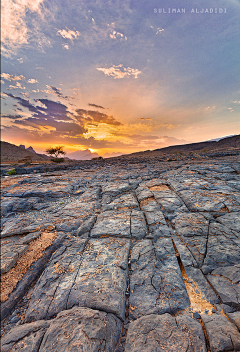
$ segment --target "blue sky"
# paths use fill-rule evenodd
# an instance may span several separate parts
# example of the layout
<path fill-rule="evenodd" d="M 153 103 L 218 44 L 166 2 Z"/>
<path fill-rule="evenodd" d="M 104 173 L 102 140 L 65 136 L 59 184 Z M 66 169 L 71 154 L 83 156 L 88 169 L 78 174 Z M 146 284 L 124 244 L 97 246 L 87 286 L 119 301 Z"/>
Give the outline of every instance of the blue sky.
<path fill-rule="evenodd" d="M 60 0 L 56 1 L 38 0 L 2 0 L 2 139 L 12 143 L 30 145 L 40 152 L 52 145 L 64 145 L 67 151 L 83 150 L 87 148 L 102 155 L 106 153 L 127 152 L 159 148 L 169 145 L 200 141 L 240 133 L 240 99 L 239 95 L 240 49 L 239 42 L 240 4 L 237 0 L 179 1 L 142 1 L 100 1 Z"/>

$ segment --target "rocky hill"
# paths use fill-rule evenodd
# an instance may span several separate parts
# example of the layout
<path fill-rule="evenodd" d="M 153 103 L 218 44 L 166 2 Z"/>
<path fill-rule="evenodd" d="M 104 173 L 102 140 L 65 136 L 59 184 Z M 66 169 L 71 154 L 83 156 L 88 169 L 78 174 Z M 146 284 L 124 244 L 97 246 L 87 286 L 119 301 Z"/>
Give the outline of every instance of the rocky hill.
<path fill-rule="evenodd" d="M 49 157 L 45 155 L 35 153 L 35 152 L 30 150 L 30 148 L 26 149 L 21 146 L 19 147 L 13 144 L 7 142 L 1 141 L 1 163 L 19 162 L 24 161 L 43 162 L 49 160 Z"/>
<path fill-rule="evenodd" d="M 196 152 L 199 153 L 210 154 L 214 152 L 221 152 L 219 151 L 225 152 L 237 149 L 238 151 L 240 148 L 240 135 L 234 135 L 236 136 L 228 137 L 224 138 L 217 141 L 206 141 L 197 143 L 193 143 L 182 145 L 176 145 L 150 151 L 150 150 L 130 154 L 118 157 L 120 158 L 145 157 L 154 157 L 166 155 L 177 154 L 183 154 L 187 155 L 187 154 Z"/>

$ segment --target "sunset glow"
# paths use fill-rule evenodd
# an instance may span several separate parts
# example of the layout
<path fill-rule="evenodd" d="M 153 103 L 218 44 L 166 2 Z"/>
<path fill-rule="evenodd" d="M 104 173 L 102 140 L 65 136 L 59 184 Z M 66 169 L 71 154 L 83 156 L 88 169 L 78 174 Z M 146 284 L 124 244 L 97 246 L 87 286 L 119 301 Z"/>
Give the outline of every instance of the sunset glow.
<path fill-rule="evenodd" d="M 237 0 L 203 0 L 198 12 L 192 10 L 192 1 L 184 0 L 179 6 L 179 1 L 163 1 L 156 6 L 156 2 L 131 0 L 120 3 L 113 1 L 69 1 L 61 0 L 56 3 L 46 0 L 2 0 L 2 140 L 18 145 L 23 144 L 42 153 L 48 146 L 63 145 L 67 153 L 87 149 L 102 156 L 107 152 L 109 157 L 115 153 L 127 153 L 160 148 L 170 145 L 191 143 L 240 133 L 239 61 L 239 23 L 240 5 Z M 174 11 L 181 5 L 181 11 Z M 209 8 L 218 9 L 211 12 Z"/>

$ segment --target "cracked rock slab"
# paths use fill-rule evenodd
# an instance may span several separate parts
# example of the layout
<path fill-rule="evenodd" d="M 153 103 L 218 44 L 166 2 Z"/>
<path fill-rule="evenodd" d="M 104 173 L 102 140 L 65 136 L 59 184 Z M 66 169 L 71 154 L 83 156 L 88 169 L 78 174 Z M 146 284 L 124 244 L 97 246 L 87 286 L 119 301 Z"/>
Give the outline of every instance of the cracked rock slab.
<path fill-rule="evenodd" d="M 126 210 L 128 211 L 106 211 L 102 213 L 98 216 L 97 220 L 92 230 L 91 231 L 91 237 L 99 237 L 103 235 L 115 236 L 124 237 L 131 237 L 130 220 L 131 214 L 131 210 Z"/>
<path fill-rule="evenodd" d="M 128 264 L 128 258 L 130 247 L 130 240 L 126 239 L 108 238 L 102 238 L 100 239 L 92 239 L 89 241 L 83 254 L 81 264 L 78 271 L 68 298 L 68 302 L 67 307 L 70 308 L 76 305 L 98 309 L 113 313 L 124 320 L 125 314 L 125 294 L 127 286 Z"/>
<path fill-rule="evenodd" d="M 228 266 L 221 268 L 216 269 L 211 272 L 207 277 L 210 282 L 221 298 L 223 303 L 234 307 L 240 309 L 240 264 L 233 266 Z"/>
<path fill-rule="evenodd" d="M 131 256 L 131 268 L 132 272 L 130 278 L 130 296 L 129 300 L 130 306 L 130 318 L 136 319 L 144 315 L 151 314 L 175 313 L 179 310 L 187 308 L 190 304 L 188 296 L 177 260 L 171 239 L 167 238 L 159 238 L 154 245 L 150 239 L 143 240 L 135 244 L 132 249 Z"/>
<path fill-rule="evenodd" d="M 209 338 L 211 350 L 212 352 L 229 351 L 240 351 L 240 334 L 236 326 L 227 319 L 224 315 L 216 314 L 209 316 L 205 314 L 201 314 L 201 316 Z"/>
<path fill-rule="evenodd" d="M 117 210 L 123 208 L 139 208 L 139 206 L 137 200 L 133 194 L 129 193 L 125 194 L 124 194 L 117 197 L 113 197 L 107 194 L 104 194 L 102 198 L 102 211 L 113 210 Z"/>
<path fill-rule="evenodd" d="M 183 214 L 179 215 L 174 219 L 174 223 L 176 231 L 192 254 L 200 267 L 202 266 L 204 259 L 206 251 L 207 240 L 208 236 L 208 227 L 209 221 L 204 218 L 201 214 L 191 213 Z"/>
<path fill-rule="evenodd" d="M 83 250 L 86 243 L 86 240 L 75 238 L 66 243 L 54 253 L 48 265 L 37 282 L 32 295 L 26 315 L 26 321 L 30 322 L 30 321 L 53 317 L 54 315 L 67 308 L 67 299 L 76 276 L 81 260 Z"/>
<path fill-rule="evenodd" d="M 43 274 L 39 279 L 34 289 L 26 316 L 27 321 L 53 317 L 61 311 L 75 306 L 89 307 L 95 309 L 99 309 L 114 313 L 122 319 L 124 319 L 125 309 L 125 297 L 128 268 L 128 255 L 130 248 L 130 241 L 126 239 L 106 238 L 100 239 L 93 239 L 89 241 L 85 249 L 84 248 L 86 240 L 76 239 L 71 244 L 62 254 L 56 252 Z"/>
<path fill-rule="evenodd" d="M 209 233 L 207 249 L 206 256 L 202 268 L 204 273 L 207 274 L 213 270 L 219 268 L 217 267 L 222 267 L 239 264 L 240 252 L 240 246 L 239 239 L 233 231 L 223 225 L 216 222 L 211 222 L 209 229 Z"/>
<path fill-rule="evenodd" d="M 15 352 L 19 351 L 30 352 L 44 352 L 87 351 L 91 352 L 102 351 L 110 352 L 114 351 L 119 340 L 122 327 L 121 321 L 112 314 L 86 308 L 73 307 L 75 308 L 59 313 L 55 319 L 45 321 L 41 320 L 33 323 L 25 324 L 16 327 L 10 330 L 11 331 L 2 338 L 2 352 Z"/>
<path fill-rule="evenodd" d="M 38 351 L 43 337 L 45 333 L 47 328 L 49 327 L 50 323 L 49 321 L 40 320 L 40 321 L 35 322 L 18 326 L 12 329 L 5 335 L 3 337 L 1 341 L 1 352 L 15 352 L 19 351 L 28 352 L 33 352 Z"/>
<path fill-rule="evenodd" d="M 135 321 L 130 323 L 127 338 L 125 349 L 126 352 L 138 352 L 142 351 L 147 352 L 163 352 L 167 351 L 170 352 L 206 352 L 205 341 L 204 335 L 200 324 L 189 316 L 185 315 L 173 317 L 169 314 L 157 315 L 152 314 L 141 318 Z"/>
<path fill-rule="evenodd" d="M 51 323 L 43 339 L 39 352 L 56 352 L 77 351 L 96 352 L 94 351 L 110 352 L 114 351 L 119 340 L 122 326 L 121 321 L 112 314 L 108 314 L 105 312 L 84 308 L 75 307 L 70 310 L 59 313 L 57 317 Z"/>

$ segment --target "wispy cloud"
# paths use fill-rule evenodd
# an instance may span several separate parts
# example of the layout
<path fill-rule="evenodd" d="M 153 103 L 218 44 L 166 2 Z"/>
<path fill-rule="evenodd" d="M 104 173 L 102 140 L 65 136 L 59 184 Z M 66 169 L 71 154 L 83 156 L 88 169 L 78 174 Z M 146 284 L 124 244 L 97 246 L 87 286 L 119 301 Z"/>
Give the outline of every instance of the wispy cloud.
<path fill-rule="evenodd" d="M 40 91 L 43 92 L 47 94 L 50 94 L 58 96 L 60 98 L 65 99 L 69 99 L 69 97 L 68 96 L 64 96 L 61 92 L 61 88 L 57 88 L 53 86 L 46 85 L 47 89 L 43 90 Z"/>
<path fill-rule="evenodd" d="M 57 34 L 62 36 L 63 38 L 68 39 L 72 41 L 75 39 L 77 39 L 78 36 L 80 36 L 80 32 L 78 31 L 74 31 L 67 28 L 65 29 L 59 30 L 58 29 Z"/>
<path fill-rule="evenodd" d="M 29 98 L 29 94 L 25 92 L 23 92 L 19 93 L 25 97 L 25 98 Z"/>
<path fill-rule="evenodd" d="M 98 108 L 105 109 L 105 108 L 99 105 L 89 103 L 88 105 L 93 107 Z"/>
<path fill-rule="evenodd" d="M 139 74 L 143 73 L 140 70 L 131 68 L 129 67 L 125 68 L 122 64 L 118 65 L 119 66 L 113 65 L 112 67 L 108 68 L 97 68 L 97 70 L 101 71 L 106 75 L 114 78 L 115 79 L 119 79 L 123 78 L 127 76 L 133 76 L 134 78 L 138 78 Z"/>
<path fill-rule="evenodd" d="M 5 89 L 26 89 L 26 87 L 24 87 L 20 84 L 22 83 L 16 82 L 16 85 L 15 86 L 11 85 L 8 86 L 10 87 Z"/>
<path fill-rule="evenodd" d="M 98 111 L 89 110 L 81 109 L 77 109 L 76 111 L 78 115 L 77 116 L 77 120 L 80 121 L 88 121 L 88 123 L 105 123 L 105 124 L 118 126 L 122 125 L 122 123 L 118 121 L 112 116 L 102 113 Z"/>
<path fill-rule="evenodd" d="M 44 21 L 44 14 L 49 13 L 44 6 L 44 0 L 2 0 L 1 8 L 2 12 L 1 17 L 2 22 L 1 25 L 2 54 L 7 57 L 14 55 L 21 46 L 29 44 L 32 40 L 39 48 L 43 48 L 45 45 L 49 46 L 50 42 L 48 38 L 39 30 L 39 21 Z M 34 13 L 33 17 L 29 16 Z"/>
<path fill-rule="evenodd" d="M 152 120 L 152 118 L 136 118 L 139 120 Z"/>
<path fill-rule="evenodd" d="M 164 29 L 158 28 L 157 29 L 156 35 L 157 34 L 164 32 Z"/>
<path fill-rule="evenodd" d="M 62 44 L 63 48 L 67 50 L 69 50 L 69 46 L 66 42 L 66 44 Z"/>
<path fill-rule="evenodd" d="M 112 33 L 109 34 L 110 38 L 114 39 L 127 40 L 127 37 L 123 34 L 114 30 L 113 29 Z"/>
<path fill-rule="evenodd" d="M 25 77 L 22 75 L 19 76 L 15 75 L 11 75 L 6 73 L 2 73 L 1 76 L 2 78 L 7 80 L 9 81 L 13 80 L 14 81 L 25 80 Z"/>
<path fill-rule="evenodd" d="M 39 82 L 35 79 L 29 79 L 28 78 L 27 83 L 35 84 L 33 83 L 37 83 Z"/>

